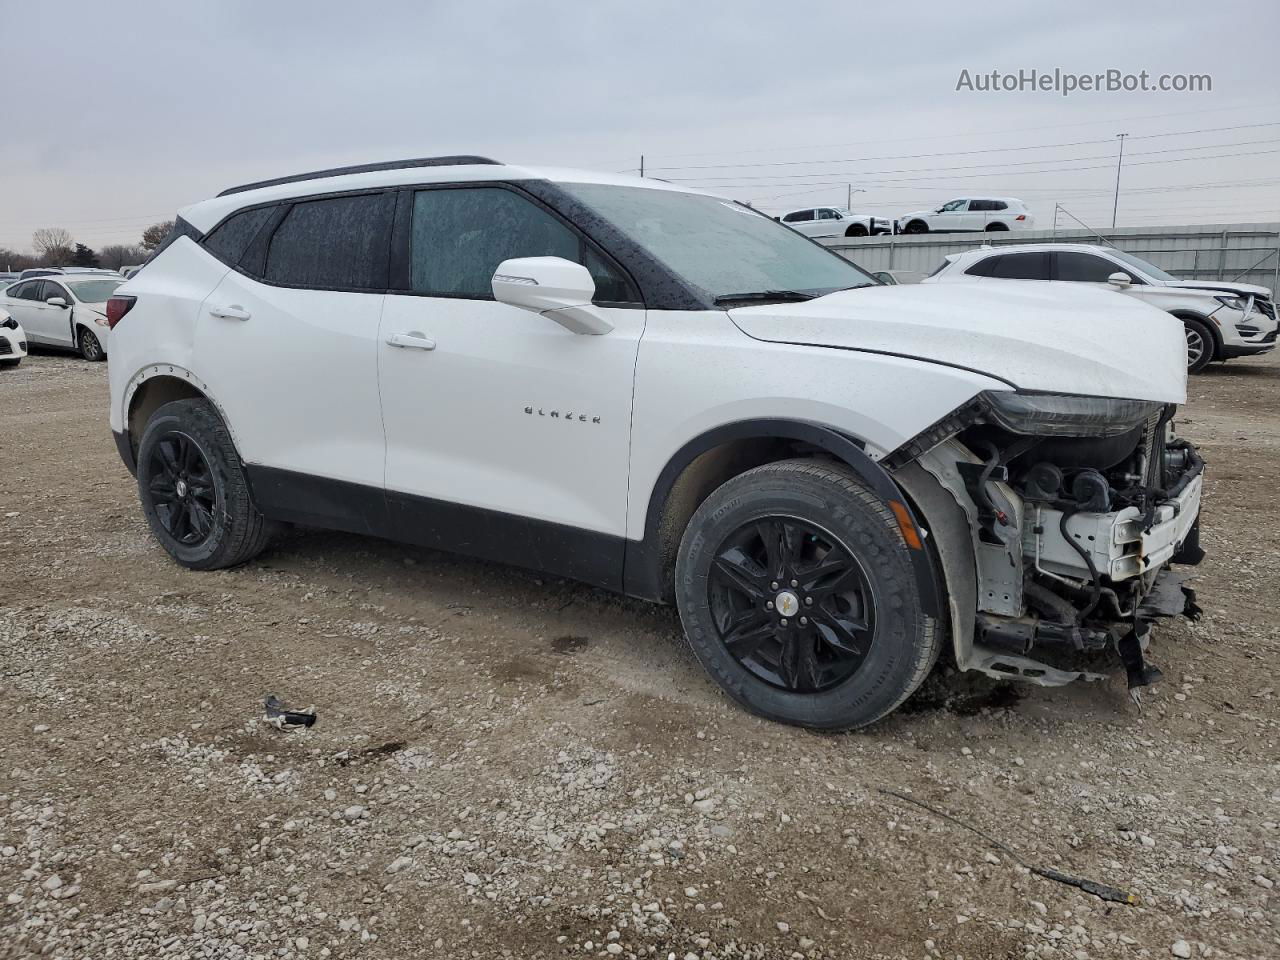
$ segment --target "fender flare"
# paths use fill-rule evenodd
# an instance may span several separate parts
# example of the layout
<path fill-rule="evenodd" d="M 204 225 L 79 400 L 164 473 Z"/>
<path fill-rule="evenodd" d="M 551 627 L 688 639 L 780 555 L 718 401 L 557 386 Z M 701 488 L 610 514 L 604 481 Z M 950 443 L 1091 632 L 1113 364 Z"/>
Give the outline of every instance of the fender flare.
<path fill-rule="evenodd" d="M 806 443 L 825 451 L 847 466 L 890 507 L 903 527 L 910 525 L 919 548 L 907 547 L 923 610 L 931 617 L 938 619 L 943 611 L 943 590 L 920 523 L 908 498 L 889 473 L 865 452 L 863 442 L 831 427 L 819 423 L 776 419 L 756 419 L 726 424 L 713 428 L 686 442 L 667 462 L 650 492 L 643 541 L 627 540 L 623 580 L 626 593 L 648 599 L 660 599 L 662 595 L 662 572 L 659 568 L 659 527 L 664 506 L 677 479 L 698 456 L 729 441 L 752 439 L 790 440 Z"/>

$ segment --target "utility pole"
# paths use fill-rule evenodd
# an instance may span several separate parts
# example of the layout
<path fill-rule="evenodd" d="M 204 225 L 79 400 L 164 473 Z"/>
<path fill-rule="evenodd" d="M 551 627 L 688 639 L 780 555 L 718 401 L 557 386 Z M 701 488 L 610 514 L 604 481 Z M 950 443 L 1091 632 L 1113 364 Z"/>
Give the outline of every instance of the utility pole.
<path fill-rule="evenodd" d="M 642 179 L 645 176 L 644 172 L 645 160 L 644 155 L 640 155 L 640 160 L 639 175 Z"/>
<path fill-rule="evenodd" d="M 1113 211 L 1112 228 L 1116 228 L 1116 223 L 1118 207 L 1118 200 L 1120 185 L 1120 178 L 1123 155 L 1123 151 L 1124 139 L 1129 135 L 1126 133 L 1120 133 L 1116 135 L 1119 140 L 1119 151 L 1116 175 L 1115 192 L 1113 204 Z"/>
<path fill-rule="evenodd" d="M 847 197 L 845 210 L 852 211 L 852 196 L 856 193 L 866 192 L 866 190 L 861 188 L 857 189 L 853 188 L 851 183 L 847 183 Z"/>

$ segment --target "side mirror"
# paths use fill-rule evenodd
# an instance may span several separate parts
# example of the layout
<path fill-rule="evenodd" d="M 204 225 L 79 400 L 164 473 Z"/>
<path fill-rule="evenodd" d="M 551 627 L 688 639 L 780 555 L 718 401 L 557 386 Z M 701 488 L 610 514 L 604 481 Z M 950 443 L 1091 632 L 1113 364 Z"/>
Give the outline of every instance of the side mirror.
<path fill-rule="evenodd" d="M 1124 289 L 1128 287 L 1132 284 L 1132 279 L 1127 273 L 1118 271 L 1112 274 L 1108 278 L 1108 283 L 1118 289 Z"/>
<path fill-rule="evenodd" d="M 573 333 L 588 335 L 603 335 L 611 331 L 613 326 L 592 302 L 595 292 L 595 283 L 586 267 L 559 257 L 528 257 L 505 260 L 499 265 L 491 280 L 494 297 L 499 302 L 537 313 L 555 321 Z"/>
<path fill-rule="evenodd" d="M 47 305 L 63 308 L 68 306 L 67 301 L 62 296 L 55 296 L 49 298 L 45 301 Z"/>

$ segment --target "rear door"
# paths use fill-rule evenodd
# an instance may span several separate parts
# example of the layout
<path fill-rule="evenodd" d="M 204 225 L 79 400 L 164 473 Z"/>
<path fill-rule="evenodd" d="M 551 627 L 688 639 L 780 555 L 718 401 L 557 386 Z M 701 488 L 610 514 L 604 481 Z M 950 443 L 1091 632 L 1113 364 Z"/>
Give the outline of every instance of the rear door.
<path fill-rule="evenodd" d="M 812 236 L 822 227 L 817 220 L 817 211 L 813 209 L 794 211 L 784 216 L 783 223 L 795 230 L 808 236 Z"/>
<path fill-rule="evenodd" d="M 26 330 L 29 339 L 35 342 L 43 342 L 43 338 L 34 330 L 33 321 L 38 323 L 38 316 L 35 306 L 39 302 L 38 297 L 43 281 L 29 279 L 10 286 L 0 300 L 0 308 L 11 315 Z"/>
<path fill-rule="evenodd" d="M 201 305 L 194 352 L 201 362 L 200 373 L 227 418 L 242 457 L 256 470 L 255 495 L 273 507 L 293 507 L 305 514 L 305 496 L 325 496 L 335 488 L 312 482 L 317 478 L 370 487 L 371 500 L 381 500 L 384 443 L 378 394 L 378 327 L 386 288 L 393 194 L 381 191 L 310 199 L 242 212 L 211 232 L 204 246 L 234 266 Z M 316 511 L 334 525 L 342 524 L 330 514 L 344 505 L 329 502 Z"/>

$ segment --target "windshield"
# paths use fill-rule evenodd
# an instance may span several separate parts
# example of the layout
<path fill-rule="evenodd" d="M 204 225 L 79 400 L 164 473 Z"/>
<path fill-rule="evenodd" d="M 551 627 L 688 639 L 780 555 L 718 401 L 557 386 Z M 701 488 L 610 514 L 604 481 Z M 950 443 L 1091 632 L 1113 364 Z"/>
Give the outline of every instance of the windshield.
<path fill-rule="evenodd" d="M 563 189 L 595 211 L 712 301 L 805 299 L 853 287 L 878 285 L 874 279 L 855 265 L 766 216 L 729 200 L 669 190 L 596 184 L 560 184 Z"/>
<path fill-rule="evenodd" d="M 1162 281 L 1177 281 L 1176 277 L 1164 271 L 1150 263 L 1140 258 L 1116 249 L 1109 250 L 1112 256 L 1141 271 L 1152 278 Z"/>
<path fill-rule="evenodd" d="M 64 280 L 64 284 L 68 287 L 78 301 L 88 303 L 97 303 L 106 301 L 117 287 L 125 281 L 121 279 Z"/>

